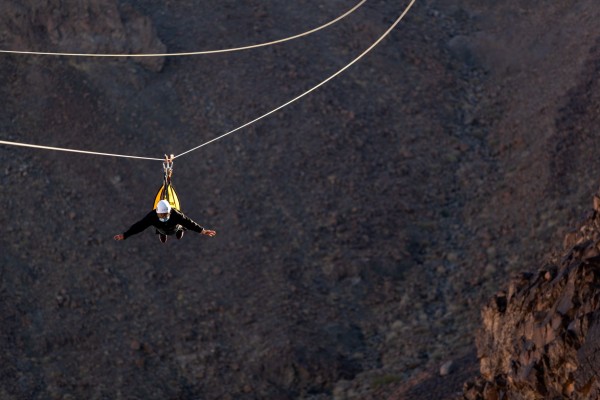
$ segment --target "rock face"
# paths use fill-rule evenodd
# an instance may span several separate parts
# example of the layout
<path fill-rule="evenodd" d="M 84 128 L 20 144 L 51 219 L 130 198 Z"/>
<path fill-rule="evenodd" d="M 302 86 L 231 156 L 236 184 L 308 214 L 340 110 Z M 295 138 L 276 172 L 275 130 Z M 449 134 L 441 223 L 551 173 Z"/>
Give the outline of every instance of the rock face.
<path fill-rule="evenodd" d="M 115 0 L 65 2 L 54 0 L 37 2 L 10 1 L 3 5 L 3 14 L 0 18 L 0 25 L 11 28 L 2 33 L 1 41 L 7 44 L 10 49 L 25 51 L 65 52 L 72 53 L 109 53 L 113 54 L 142 53 L 165 53 L 166 47 L 157 36 L 156 30 L 150 18 L 142 14 L 129 5 L 119 6 Z M 161 70 L 165 59 L 161 57 L 137 58 L 138 63 L 150 70 L 157 72 Z"/>
<path fill-rule="evenodd" d="M 483 327 L 477 338 L 477 344 L 481 375 L 476 381 L 465 384 L 465 399 L 535 399 L 564 398 L 587 399 L 600 397 L 600 355 L 600 264 L 600 197 L 595 196 L 593 209 L 579 229 L 566 235 L 564 242 L 564 254 L 554 256 L 536 273 L 524 273 L 513 279 L 507 290 L 497 293 L 482 310 Z"/>

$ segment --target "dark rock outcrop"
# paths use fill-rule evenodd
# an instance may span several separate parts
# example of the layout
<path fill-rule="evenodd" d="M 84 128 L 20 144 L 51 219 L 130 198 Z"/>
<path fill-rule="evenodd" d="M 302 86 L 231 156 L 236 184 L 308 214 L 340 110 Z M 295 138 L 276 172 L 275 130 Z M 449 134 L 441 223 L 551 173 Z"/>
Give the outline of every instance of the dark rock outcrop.
<path fill-rule="evenodd" d="M 8 49 L 24 51 L 113 54 L 166 53 L 166 46 L 158 37 L 154 26 L 150 18 L 142 14 L 129 5 L 119 6 L 115 0 L 65 2 L 54 0 L 48 0 L 39 2 L 22 2 L 10 1 L 3 4 L 3 14 L 0 18 L 0 25 L 10 28 L 0 32 L 0 40 Z M 139 57 L 134 60 L 151 71 L 160 72 L 164 63 L 164 57 Z"/>
<path fill-rule="evenodd" d="M 600 197 L 595 196 L 594 207 L 578 229 L 567 234 L 564 241 L 564 254 L 552 256 L 537 273 L 523 273 L 513 278 L 507 290 L 497 293 L 482 310 L 483 327 L 478 334 L 477 343 L 481 375 L 476 381 L 465 384 L 465 399 L 543 399 L 563 398 L 586 399 L 600 396 L 600 271 Z"/>

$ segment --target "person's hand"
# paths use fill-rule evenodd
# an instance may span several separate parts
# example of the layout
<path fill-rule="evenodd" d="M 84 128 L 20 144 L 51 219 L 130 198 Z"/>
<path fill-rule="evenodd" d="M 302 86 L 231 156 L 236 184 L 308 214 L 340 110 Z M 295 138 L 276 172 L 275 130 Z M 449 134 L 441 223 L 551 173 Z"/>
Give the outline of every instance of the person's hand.
<path fill-rule="evenodd" d="M 210 230 L 204 229 L 201 233 L 210 237 L 214 237 L 216 235 L 216 231 L 212 230 Z"/>
<path fill-rule="evenodd" d="M 124 235 L 122 234 L 118 234 L 114 236 L 114 240 L 121 241 L 119 240 L 124 240 Z"/>

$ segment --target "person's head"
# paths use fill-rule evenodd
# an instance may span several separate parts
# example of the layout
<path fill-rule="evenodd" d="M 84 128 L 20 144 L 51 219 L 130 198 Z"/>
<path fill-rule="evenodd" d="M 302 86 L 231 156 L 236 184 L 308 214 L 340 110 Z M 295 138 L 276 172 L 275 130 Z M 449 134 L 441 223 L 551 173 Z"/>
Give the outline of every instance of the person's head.
<path fill-rule="evenodd" d="M 164 200 L 160 200 L 157 205 L 156 210 L 157 215 L 160 221 L 165 222 L 169 219 L 171 210 L 171 207 L 168 201 Z"/>

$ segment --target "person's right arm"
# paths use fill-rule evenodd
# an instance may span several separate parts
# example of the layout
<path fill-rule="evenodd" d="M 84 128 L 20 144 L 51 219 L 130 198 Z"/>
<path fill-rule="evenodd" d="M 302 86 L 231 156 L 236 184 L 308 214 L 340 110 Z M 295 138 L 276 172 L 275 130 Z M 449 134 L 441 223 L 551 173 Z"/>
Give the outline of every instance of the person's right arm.
<path fill-rule="evenodd" d="M 143 231 L 152 225 L 152 215 L 155 211 L 151 211 L 141 220 L 132 225 L 127 231 L 122 234 L 116 235 L 114 237 L 115 240 L 122 240 L 126 239 L 131 236 L 139 233 Z"/>

